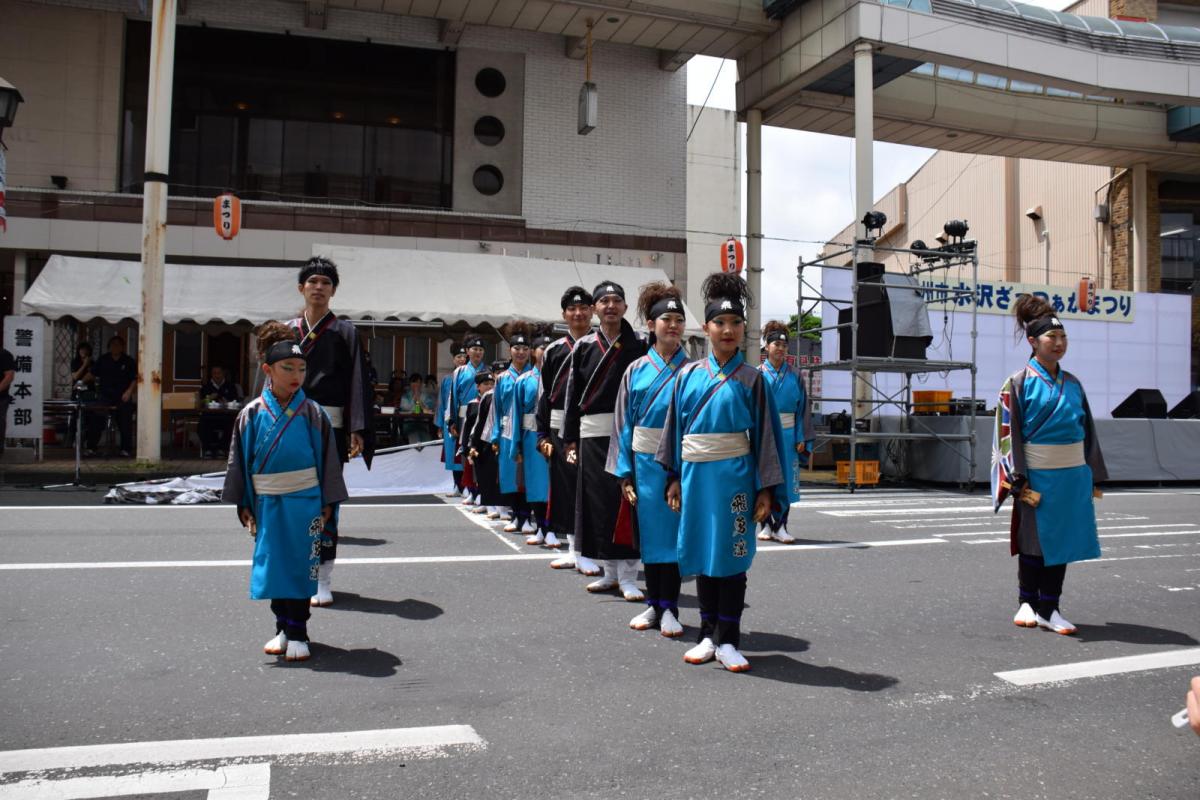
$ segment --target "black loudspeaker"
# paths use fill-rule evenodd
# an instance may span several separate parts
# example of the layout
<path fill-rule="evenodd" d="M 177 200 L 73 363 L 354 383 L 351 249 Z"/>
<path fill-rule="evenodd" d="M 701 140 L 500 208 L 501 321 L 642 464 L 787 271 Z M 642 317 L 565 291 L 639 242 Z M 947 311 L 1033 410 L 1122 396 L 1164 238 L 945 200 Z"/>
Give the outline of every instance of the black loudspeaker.
<path fill-rule="evenodd" d="M 1165 399 L 1160 391 L 1156 389 L 1137 389 L 1124 401 L 1112 410 L 1112 418 L 1142 418 L 1165 419 L 1167 415 L 1167 405 Z"/>
<path fill-rule="evenodd" d="M 1200 419 L 1200 391 L 1193 391 L 1187 395 L 1174 407 L 1168 412 L 1168 417 L 1174 419 Z"/>
<path fill-rule="evenodd" d="M 875 302 L 858 304 L 858 353 L 860 357 L 900 358 L 905 359 L 925 359 L 929 337 L 893 336 L 891 309 L 886 296 Z M 851 359 L 852 341 L 851 330 L 847 327 L 839 330 L 839 360 Z M 852 322 L 853 310 L 848 308 L 838 311 L 838 325 L 848 325 Z"/>

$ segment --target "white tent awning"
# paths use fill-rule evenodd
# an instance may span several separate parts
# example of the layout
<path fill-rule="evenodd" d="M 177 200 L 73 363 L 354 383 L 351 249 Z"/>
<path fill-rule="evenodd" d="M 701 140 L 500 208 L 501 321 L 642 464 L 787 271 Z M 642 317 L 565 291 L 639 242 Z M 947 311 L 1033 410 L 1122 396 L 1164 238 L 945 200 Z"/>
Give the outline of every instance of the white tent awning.
<path fill-rule="evenodd" d="M 651 281 L 668 281 L 662 269 L 602 265 L 498 255 L 315 245 L 313 253 L 329 257 L 338 264 L 341 282 L 333 305 L 339 315 L 354 319 L 463 323 L 472 327 L 486 324 L 497 327 L 510 320 L 559 321 L 561 291 L 573 284 L 590 289 L 603 280 L 613 280 L 624 286 L 631 307 L 627 318 L 634 322 L 637 288 Z M 302 303 L 296 288 L 296 267 L 166 265 L 163 321 L 172 324 L 183 322 L 258 322 L 294 317 Z M 100 318 L 113 323 L 125 319 L 140 320 L 140 262 L 54 255 L 22 299 L 22 311 L 56 319 L 67 316 L 82 320 Z M 686 328 L 696 331 L 701 324 L 689 309 Z"/>

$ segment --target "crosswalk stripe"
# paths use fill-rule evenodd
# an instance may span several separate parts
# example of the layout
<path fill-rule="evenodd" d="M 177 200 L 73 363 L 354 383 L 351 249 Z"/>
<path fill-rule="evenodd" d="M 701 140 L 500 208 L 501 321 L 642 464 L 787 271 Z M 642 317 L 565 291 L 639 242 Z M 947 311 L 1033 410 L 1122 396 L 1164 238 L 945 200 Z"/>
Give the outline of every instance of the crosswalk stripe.
<path fill-rule="evenodd" d="M 1200 647 L 1180 650 L 1104 659 L 1009 671 L 995 673 L 996 677 L 1014 685 L 1023 686 L 1142 671 L 1200 664 Z"/>

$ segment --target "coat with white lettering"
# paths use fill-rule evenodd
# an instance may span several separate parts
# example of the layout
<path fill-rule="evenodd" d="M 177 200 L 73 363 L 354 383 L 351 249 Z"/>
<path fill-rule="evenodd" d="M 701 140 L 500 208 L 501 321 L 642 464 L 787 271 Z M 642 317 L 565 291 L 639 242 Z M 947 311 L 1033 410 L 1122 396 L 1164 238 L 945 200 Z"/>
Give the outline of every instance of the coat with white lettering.
<path fill-rule="evenodd" d="M 319 564 L 321 540 L 325 533 L 322 517 L 323 506 L 341 504 L 348 496 L 332 426 L 326 413 L 299 390 L 284 409 L 269 388 L 241 410 L 234 425 L 222 500 L 253 512 L 257 528 L 250 584 L 251 599 L 298 599 L 310 597 L 316 591 L 316 572 Z M 267 482 L 285 473 L 294 473 L 285 479 L 302 486 L 306 481 L 313 485 L 282 494 L 255 491 L 255 478 Z"/>
<path fill-rule="evenodd" d="M 713 356 L 683 366 L 676 381 L 656 459 L 667 471 L 681 480 L 682 503 L 678 539 L 678 557 L 681 574 L 725 577 L 745 572 L 751 565 L 756 550 L 754 508 L 758 491 L 771 490 L 773 510 L 782 509 L 788 501 L 784 466 L 787 457 L 774 401 L 760 372 L 746 364 L 740 351 L 722 367 Z M 707 461 L 685 456 L 685 439 L 694 435 L 717 434 L 740 438 L 748 445 L 746 454 Z"/>

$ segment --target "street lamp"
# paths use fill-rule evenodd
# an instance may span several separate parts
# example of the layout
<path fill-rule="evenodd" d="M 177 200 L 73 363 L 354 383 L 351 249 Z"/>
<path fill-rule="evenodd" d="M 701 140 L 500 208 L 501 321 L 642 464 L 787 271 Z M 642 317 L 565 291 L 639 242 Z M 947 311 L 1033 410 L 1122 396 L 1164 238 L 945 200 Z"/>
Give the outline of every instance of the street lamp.
<path fill-rule="evenodd" d="M 12 125 L 17 111 L 18 105 L 23 102 L 23 98 L 19 91 L 10 83 L 0 77 L 0 136 L 2 136 L 3 129 Z"/>

